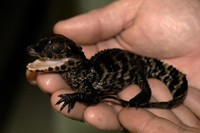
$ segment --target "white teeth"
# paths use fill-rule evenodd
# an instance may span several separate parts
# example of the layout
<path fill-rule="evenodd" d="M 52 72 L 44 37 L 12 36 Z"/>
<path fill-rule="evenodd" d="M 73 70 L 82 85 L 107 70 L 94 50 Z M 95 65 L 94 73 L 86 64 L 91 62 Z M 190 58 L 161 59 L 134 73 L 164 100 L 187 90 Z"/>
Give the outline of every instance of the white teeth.
<path fill-rule="evenodd" d="M 31 71 L 47 71 L 49 67 L 54 68 L 57 66 L 59 67 L 63 65 L 70 60 L 68 59 L 70 58 L 63 58 L 65 59 L 55 60 L 38 60 L 40 59 L 33 61 L 35 62 L 30 63 L 27 65 L 27 69 Z"/>

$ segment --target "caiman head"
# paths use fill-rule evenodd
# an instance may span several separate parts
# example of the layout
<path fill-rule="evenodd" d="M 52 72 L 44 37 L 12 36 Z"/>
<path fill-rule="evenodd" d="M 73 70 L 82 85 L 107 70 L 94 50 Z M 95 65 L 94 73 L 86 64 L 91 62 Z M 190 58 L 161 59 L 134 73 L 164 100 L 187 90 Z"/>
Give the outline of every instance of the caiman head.
<path fill-rule="evenodd" d="M 58 34 L 53 34 L 49 35 L 46 35 L 39 40 L 39 42 L 34 45 L 31 45 L 27 47 L 27 50 L 28 54 L 37 58 L 39 58 L 33 62 L 28 64 L 27 67 L 28 70 L 36 72 L 65 71 L 66 68 L 67 70 L 67 63 L 79 60 L 85 60 L 85 56 L 83 52 L 82 53 L 82 49 L 80 46 L 76 45 L 76 43 L 70 39 L 62 35 Z"/>

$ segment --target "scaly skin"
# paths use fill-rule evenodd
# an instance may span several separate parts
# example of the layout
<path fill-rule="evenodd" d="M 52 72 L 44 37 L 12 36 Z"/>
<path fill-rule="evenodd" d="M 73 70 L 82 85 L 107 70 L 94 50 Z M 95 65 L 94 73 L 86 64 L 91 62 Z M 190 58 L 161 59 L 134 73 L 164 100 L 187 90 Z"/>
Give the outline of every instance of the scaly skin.
<path fill-rule="evenodd" d="M 43 72 L 56 72 L 60 73 L 63 78 L 66 82 L 73 89 L 77 91 L 77 93 L 69 94 L 63 94 L 59 95 L 60 99 L 57 104 L 63 103 L 61 110 L 68 104 L 68 113 L 72 109 L 77 101 L 82 102 L 89 105 L 98 103 L 104 99 L 113 99 L 119 102 L 123 106 L 135 107 L 156 108 L 172 108 L 181 104 L 186 96 L 188 87 L 187 82 L 186 76 L 175 68 L 173 66 L 165 64 L 158 60 L 153 58 L 144 57 L 133 53 L 129 51 L 118 49 L 107 49 L 99 52 L 89 59 L 87 59 L 82 51 L 81 47 L 77 46 L 73 41 L 61 35 L 55 34 L 45 36 L 35 45 L 30 46 L 26 49 L 30 55 L 35 56 L 40 58 L 40 62 L 42 65 L 44 61 L 50 60 L 57 61 L 64 59 L 63 63 L 56 65 L 49 65 L 45 67 L 37 68 L 37 65 L 32 65 L 35 63 L 30 63 L 27 67 L 30 71 Z M 173 97 L 173 99 L 169 101 L 161 102 L 149 102 L 151 97 L 151 90 L 147 81 L 147 78 L 156 78 L 162 81 L 166 84 L 170 91 Z M 113 96 L 131 84 L 137 84 L 141 88 L 141 92 L 130 100 L 131 101 L 126 101 Z M 35 67 L 33 70 L 33 66 Z"/>

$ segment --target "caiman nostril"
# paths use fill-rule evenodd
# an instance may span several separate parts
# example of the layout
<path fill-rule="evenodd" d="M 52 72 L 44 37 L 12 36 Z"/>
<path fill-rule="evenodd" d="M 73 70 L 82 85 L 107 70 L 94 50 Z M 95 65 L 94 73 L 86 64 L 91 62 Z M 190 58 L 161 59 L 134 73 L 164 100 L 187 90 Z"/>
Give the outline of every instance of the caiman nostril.
<path fill-rule="evenodd" d="M 34 56 L 38 55 L 38 53 L 34 50 L 33 45 L 31 45 L 27 47 L 26 51 L 29 55 Z"/>

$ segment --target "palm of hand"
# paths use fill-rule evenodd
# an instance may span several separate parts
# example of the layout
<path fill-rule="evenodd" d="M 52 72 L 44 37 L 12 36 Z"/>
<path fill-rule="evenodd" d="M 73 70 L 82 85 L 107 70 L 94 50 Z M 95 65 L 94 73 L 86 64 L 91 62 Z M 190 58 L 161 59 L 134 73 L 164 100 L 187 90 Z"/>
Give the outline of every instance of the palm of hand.
<path fill-rule="evenodd" d="M 80 44 L 94 44 L 92 45 L 82 45 L 87 56 L 90 57 L 99 50 L 113 47 L 117 47 L 130 50 L 142 55 L 154 57 L 161 59 L 168 63 L 173 65 L 186 74 L 190 84 L 188 95 L 184 103 L 180 106 L 172 110 L 166 110 L 148 109 L 148 111 L 141 109 L 131 109 L 136 112 L 143 111 L 144 114 L 149 114 L 164 118 L 180 126 L 188 125 L 189 126 L 199 127 L 200 109 L 198 101 L 200 101 L 200 83 L 198 82 L 200 78 L 200 72 L 198 69 L 200 66 L 200 55 L 199 35 L 197 34 L 200 29 L 197 24 L 199 24 L 200 20 L 195 16 L 199 16 L 198 12 L 194 13 L 197 8 L 200 10 L 200 3 L 197 1 L 185 1 L 183 2 L 179 0 L 173 1 L 140 1 L 136 2 L 131 0 L 119 1 L 107 7 L 70 20 L 58 23 L 55 27 L 55 32 L 63 34 L 76 40 Z M 102 103 L 95 106 L 87 107 L 78 103 L 69 115 L 64 109 L 63 114 L 74 119 L 82 120 L 100 129 L 115 130 L 120 130 L 121 128 L 120 121 L 123 125 L 124 121 L 122 115 L 124 111 L 120 112 L 122 108 L 116 105 L 109 106 L 109 105 Z M 60 88 L 68 88 L 66 84 L 57 76 L 51 77 L 45 74 L 37 76 L 37 82 L 40 87 L 47 92 L 52 94 L 52 104 L 55 109 L 59 111 L 59 107 L 54 106 L 58 99 L 58 94 L 65 92 L 69 93 L 72 90 L 60 90 Z M 171 97 L 165 90 L 165 86 L 159 82 L 154 80 L 149 80 L 153 93 L 153 100 L 167 100 Z M 119 94 L 120 97 L 126 99 L 133 97 L 140 90 L 135 86 L 131 86 Z M 50 81 L 56 79 L 60 81 L 55 84 Z M 83 36 L 83 34 L 88 27 L 89 29 Z M 174 6 L 174 2 L 180 3 Z M 136 124 L 131 118 L 132 124 Z M 147 123 L 149 116 L 144 123 Z M 134 118 L 134 113 L 130 115 Z M 76 27 L 81 24 L 80 28 Z M 127 117 L 125 121 L 129 121 Z M 68 30 L 72 33 L 67 33 Z M 86 26 L 87 23 L 90 27 Z"/>

